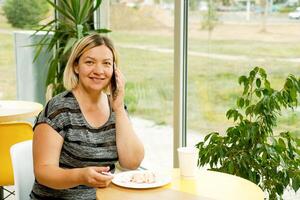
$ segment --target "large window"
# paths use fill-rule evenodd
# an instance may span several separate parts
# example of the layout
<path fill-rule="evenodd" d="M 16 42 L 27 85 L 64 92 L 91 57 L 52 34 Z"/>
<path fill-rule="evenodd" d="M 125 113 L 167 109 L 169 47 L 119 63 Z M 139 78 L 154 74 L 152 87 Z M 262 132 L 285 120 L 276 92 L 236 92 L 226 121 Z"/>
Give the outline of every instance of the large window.
<path fill-rule="evenodd" d="M 289 1 L 283 4 L 278 1 L 249 1 L 243 0 L 237 1 L 191 0 L 189 5 L 188 28 L 188 86 L 187 105 L 188 103 L 187 120 L 187 141 L 188 145 L 194 145 L 204 138 L 208 133 L 215 132 L 225 135 L 227 128 L 233 125 L 233 121 L 226 118 L 226 112 L 231 108 L 237 108 L 236 103 L 238 98 L 242 92 L 242 87 L 238 83 L 238 77 L 242 75 L 248 75 L 249 71 L 256 66 L 263 67 L 268 74 L 272 87 L 278 89 L 282 88 L 284 80 L 289 74 L 293 74 L 299 78 L 300 72 L 300 31 L 299 20 L 294 19 L 287 13 L 297 7 L 288 4 Z M 299 125 L 300 114 L 297 108 L 294 113 L 285 109 L 279 119 L 277 126 L 274 130 L 275 135 L 285 131 L 290 131 L 300 138 Z M 298 199 L 300 194 L 295 194 L 293 191 L 285 190 L 283 198 L 287 200 Z"/>
<path fill-rule="evenodd" d="M 171 126 L 173 118 L 173 20 L 173 12 L 174 2 L 166 0 L 160 1 L 116 1 L 106 0 L 102 2 L 101 8 L 105 5 L 109 4 L 109 10 L 106 17 L 109 16 L 109 23 L 102 27 L 111 29 L 113 31 L 109 35 L 113 40 L 119 52 L 119 66 L 127 79 L 126 92 L 126 104 L 136 131 L 142 139 L 146 149 L 146 155 L 143 167 L 153 168 L 157 167 L 164 168 L 172 167 L 172 139 L 173 131 Z M 0 48 L 0 99 L 13 99 L 17 98 L 16 89 L 16 69 L 14 60 L 13 31 L 18 29 L 11 26 L 4 15 L 2 4 L 0 4 L 0 39 L 1 43 Z M 105 16 L 101 14 L 100 18 Z M 52 15 L 52 11 L 48 12 Z"/>
<path fill-rule="evenodd" d="M 232 125 L 232 121 L 228 121 L 225 116 L 226 112 L 229 108 L 235 107 L 237 97 L 241 92 L 242 87 L 238 83 L 238 77 L 247 73 L 256 66 L 261 66 L 265 68 L 269 75 L 271 83 L 274 87 L 282 86 L 284 79 L 291 73 L 296 75 L 300 75 L 300 43 L 299 34 L 300 30 L 299 21 L 288 18 L 288 14 L 283 12 L 286 8 L 281 4 L 277 4 L 269 5 L 267 15 L 263 13 L 265 5 L 261 5 L 251 1 L 251 6 L 248 13 L 246 1 L 236 1 L 236 3 L 231 3 L 228 1 L 190 1 L 189 13 L 188 72 L 188 131 L 189 129 L 188 141 L 193 144 L 197 142 L 197 135 L 204 136 L 209 133 L 215 131 L 225 134 L 227 127 Z M 283 114 L 277 129 L 296 130 L 299 128 L 299 112 L 297 111 L 292 114 Z"/>
<path fill-rule="evenodd" d="M 124 1 L 121 4 L 116 1 L 111 1 L 110 8 L 110 28 L 113 32 L 108 36 L 112 37 L 119 51 L 120 59 L 120 68 L 125 75 L 127 80 L 126 87 L 126 103 L 134 124 L 136 131 L 143 141 L 146 150 L 146 154 L 143 166 L 149 168 L 167 168 L 172 167 L 172 137 L 173 131 L 171 127 L 173 111 L 173 9 L 174 5 L 173 1 L 143 1 Z"/>

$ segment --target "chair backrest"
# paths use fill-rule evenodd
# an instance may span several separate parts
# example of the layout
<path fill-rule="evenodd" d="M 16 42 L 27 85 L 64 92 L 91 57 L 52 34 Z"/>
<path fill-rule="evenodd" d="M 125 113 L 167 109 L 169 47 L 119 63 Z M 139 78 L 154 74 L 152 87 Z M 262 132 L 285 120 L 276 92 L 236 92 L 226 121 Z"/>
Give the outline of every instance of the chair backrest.
<path fill-rule="evenodd" d="M 13 185 L 14 183 L 13 173 L 10 155 L 10 150 L 11 146 L 17 143 L 27 140 L 31 140 L 33 137 L 33 132 L 31 124 L 26 122 L 12 122 L 8 123 L 0 123 L 0 177 L 0 186 L 6 186 Z"/>
<path fill-rule="evenodd" d="M 32 188 L 34 181 L 33 163 L 32 150 L 32 140 L 28 140 L 28 141 L 21 142 L 16 144 L 11 147 L 10 151 L 12 160 L 14 176 L 15 188 L 15 199 L 18 200 L 30 200 L 29 195 L 32 189 Z"/>

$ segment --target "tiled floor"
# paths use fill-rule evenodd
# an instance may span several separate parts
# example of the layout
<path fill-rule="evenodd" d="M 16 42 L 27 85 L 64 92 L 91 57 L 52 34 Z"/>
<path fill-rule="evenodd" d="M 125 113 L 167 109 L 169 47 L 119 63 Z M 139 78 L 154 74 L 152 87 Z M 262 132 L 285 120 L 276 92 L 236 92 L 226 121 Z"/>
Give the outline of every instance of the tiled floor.
<path fill-rule="evenodd" d="M 151 169 L 171 169 L 173 164 L 172 161 L 173 156 L 172 153 L 173 132 L 172 127 L 168 126 L 159 126 L 154 124 L 153 122 L 137 118 L 132 118 L 132 122 L 137 133 L 141 139 L 144 144 L 146 153 L 145 158 L 141 166 Z M 203 136 L 193 132 L 189 132 L 188 137 L 188 146 L 194 145 L 194 144 L 203 139 Z M 300 200 L 300 191 L 296 194 L 292 191 L 286 191 L 284 195 L 284 200 Z M 7 198 L 7 200 L 14 200 L 14 196 Z M 11 186 L 10 189 L 14 189 Z"/>

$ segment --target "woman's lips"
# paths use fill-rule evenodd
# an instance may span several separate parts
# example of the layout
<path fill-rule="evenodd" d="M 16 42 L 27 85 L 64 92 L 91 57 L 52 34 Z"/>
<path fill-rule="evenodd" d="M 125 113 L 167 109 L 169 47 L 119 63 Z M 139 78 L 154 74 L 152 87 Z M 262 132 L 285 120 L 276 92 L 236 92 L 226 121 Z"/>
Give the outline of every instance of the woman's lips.
<path fill-rule="evenodd" d="M 97 83 L 99 82 L 103 82 L 105 79 L 106 78 L 102 78 L 90 77 L 91 80 Z"/>

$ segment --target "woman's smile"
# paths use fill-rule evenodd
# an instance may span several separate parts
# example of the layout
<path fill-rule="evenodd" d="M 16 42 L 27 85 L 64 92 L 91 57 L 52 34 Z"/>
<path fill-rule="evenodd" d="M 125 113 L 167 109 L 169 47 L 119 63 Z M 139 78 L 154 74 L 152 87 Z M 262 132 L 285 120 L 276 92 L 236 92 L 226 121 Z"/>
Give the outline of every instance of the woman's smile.
<path fill-rule="evenodd" d="M 113 55 L 110 49 L 104 45 L 102 45 L 90 49 L 87 51 L 80 57 L 78 65 L 74 66 L 76 71 L 79 76 L 79 85 L 81 85 L 88 89 L 95 91 L 101 91 L 107 87 L 110 82 L 113 72 L 113 65 L 112 67 L 113 59 Z"/>

